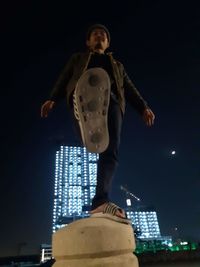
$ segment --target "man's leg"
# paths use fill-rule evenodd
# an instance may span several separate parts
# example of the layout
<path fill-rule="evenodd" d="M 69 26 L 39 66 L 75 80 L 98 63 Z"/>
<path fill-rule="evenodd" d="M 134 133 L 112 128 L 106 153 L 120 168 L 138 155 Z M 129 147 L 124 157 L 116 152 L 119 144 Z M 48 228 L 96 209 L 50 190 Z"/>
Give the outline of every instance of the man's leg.
<path fill-rule="evenodd" d="M 110 201 L 109 196 L 111 189 L 112 182 L 116 169 L 118 165 L 118 153 L 120 142 L 121 131 L 123 116 L 120 108 L 118 104 L 111 97 L 110 100 L 108 115 L 108 122 L 109 138 L 110 142 L 107 148 L 104 152 L 100 153 L 97 168 L 97 179 L 96 194 L 92 201 L 92 208 L 91 206 L 92 211 L 99 207 L 101 205 Z M 71 113 L 75 131 L 81 142 L 81 135 L 79 126 L 77 121 L 74 115 L 73 108 L 73 101 L 71 96 L 70 108 L 71 106 L 70 113 Z"/>
<path fill-rule="evenodd" d="M 109 201 L 109 196 L 111 189 L 112 182 L 116 169 L 118 165 L 118 154 L 120 142 L 121 129 L 122 125 L 122 113 L 120 108 L 118 104 L 114 100 L 110 99 L 110 102 L 108 116 L 108 125 L 110 140 L 108 147 L 104 152 L 99 154 L 99 158 L 97 168 L 97 179 L 96 194 L 92 202 L 92 210 L 96 209 L 99 206 Z"/>

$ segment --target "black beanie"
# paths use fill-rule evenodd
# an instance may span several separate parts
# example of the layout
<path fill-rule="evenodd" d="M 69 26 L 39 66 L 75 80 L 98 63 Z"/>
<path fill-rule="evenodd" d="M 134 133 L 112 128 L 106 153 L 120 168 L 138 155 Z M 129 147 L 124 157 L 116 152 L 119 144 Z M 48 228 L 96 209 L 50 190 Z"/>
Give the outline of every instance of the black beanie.
<path fill-rule="evenodd" d="M 86 38 L 88 41 L 93 30 L 98 29 L 102 29 L 106 32 L 109 44 L 110 42 L 110 34 L 108 30 L 104 25 L 100 24 L 95 24 L 91 26 L 90 26 L 88 30 L 86 36 Z"/>

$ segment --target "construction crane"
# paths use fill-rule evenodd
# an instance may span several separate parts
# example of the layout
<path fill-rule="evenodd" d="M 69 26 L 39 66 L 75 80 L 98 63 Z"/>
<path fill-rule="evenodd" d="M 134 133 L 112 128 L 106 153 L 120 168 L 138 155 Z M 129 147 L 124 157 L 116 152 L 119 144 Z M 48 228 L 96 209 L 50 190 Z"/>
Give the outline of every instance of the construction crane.
<path fill-rule="evenodd" d="M 121 185 L 120 188 L 121 190 L 126 192 L 127 195 L 131 196 L 131 197 L 136 199 L 137 201 L 141 201 L 141 199 L 139 198 L 131 192 L 124 186 Z"/>

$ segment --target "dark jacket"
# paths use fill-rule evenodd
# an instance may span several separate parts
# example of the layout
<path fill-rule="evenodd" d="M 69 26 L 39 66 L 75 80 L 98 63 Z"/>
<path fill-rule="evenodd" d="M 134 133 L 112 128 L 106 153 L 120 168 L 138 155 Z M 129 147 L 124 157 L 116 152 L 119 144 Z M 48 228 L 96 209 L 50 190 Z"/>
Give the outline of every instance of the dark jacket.
<path fill-rule="evenodd" d="M 83 72 L 87 70 L 88 64 L 90 60 L 91 56 L 93 52 L 88 52 L 84 53 L 77 53 L 73 54 L 60 75 L 52 91 L 50 98 L 53 101 L 58 102 L 60 99 L 67 98 L 67 102 L 69 105 L 69 100 L 72 93 L 75 88 L 78 81 Z M 129 78 L 122 64 L 118 61 L 113 58 L 112 53 L 107 53 L 110 58 L 113 71 L 113 74 L 116 84 L 119 104 L 123 113 L 125 112 L 125 104 L 126 100 L 141 114 L 143 114 L 144 109 L 148 107 L 147 104 L 137 90 L 132 82 Z"/>

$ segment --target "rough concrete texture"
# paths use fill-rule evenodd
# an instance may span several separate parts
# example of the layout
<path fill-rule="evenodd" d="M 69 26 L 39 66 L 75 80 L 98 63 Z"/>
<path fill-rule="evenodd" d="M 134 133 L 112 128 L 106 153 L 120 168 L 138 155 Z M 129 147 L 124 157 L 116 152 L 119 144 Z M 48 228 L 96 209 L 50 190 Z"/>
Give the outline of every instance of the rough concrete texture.
<path fill-rule="evenodd" d="M 60 229 L 55 233 L 53 235 L 52 250 L 53 248 L 53 256 L 56 261 L 52 267 L 126 267 L 138 267 L 138 262 L 137 258 L 133 253 L 135 247 L 135 243 L 132 225 L 117 222 L 104 217 L 91 217 L 84 219 L 78 220 Z"/>

